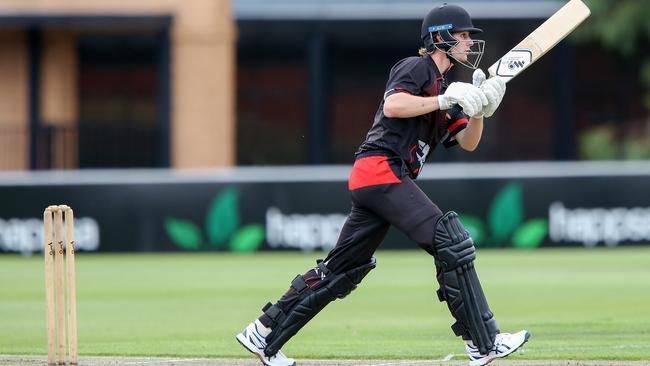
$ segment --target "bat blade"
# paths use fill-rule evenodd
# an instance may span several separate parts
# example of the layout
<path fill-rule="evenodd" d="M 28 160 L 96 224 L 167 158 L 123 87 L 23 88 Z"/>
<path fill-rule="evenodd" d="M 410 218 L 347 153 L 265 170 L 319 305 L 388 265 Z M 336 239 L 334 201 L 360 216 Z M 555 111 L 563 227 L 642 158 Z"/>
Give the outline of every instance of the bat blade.
<path fill-rule="evenodd" d="M 567 36 L 590 15 L 590 9 L 580 0 L 571 0 L 555 13 L 512 49 L 491 66 L 488 69 L 490 76 L 498 75 L 508 82 L 535 62 Z"/>

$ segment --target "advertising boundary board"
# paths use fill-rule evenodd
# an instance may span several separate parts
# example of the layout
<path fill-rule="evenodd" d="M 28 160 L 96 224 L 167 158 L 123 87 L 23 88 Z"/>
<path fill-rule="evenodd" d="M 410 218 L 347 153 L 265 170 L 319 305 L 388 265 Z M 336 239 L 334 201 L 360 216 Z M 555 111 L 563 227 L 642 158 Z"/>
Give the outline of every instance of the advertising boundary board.
<path fill-rule="evenodd" d="M 42 250 L 42 210 L 50 204 L 68 204 L 76 211 L 75 234 L 78 250 L 110 252 L 193 251 L 328 250 L 336 243 L 339 231 L 351 206 L 346 180 L 350 166 L 327 166 L 323 167 L 272 167 L 190 171 L 156 170 L 105 170 L 97 171 L 0 173 L 0 252 L 30 253 Z M 456 210 L 479 247 L 514 247 L 518 248 L 596 246 L 644 245 L 650 242 L 650 164 L 644 162 L 628 163 L 599 163 L 429 164 L 417 183 L 443 211 Z M 392 228 L 380 249 L 416 249 L 417 245 Z"/>

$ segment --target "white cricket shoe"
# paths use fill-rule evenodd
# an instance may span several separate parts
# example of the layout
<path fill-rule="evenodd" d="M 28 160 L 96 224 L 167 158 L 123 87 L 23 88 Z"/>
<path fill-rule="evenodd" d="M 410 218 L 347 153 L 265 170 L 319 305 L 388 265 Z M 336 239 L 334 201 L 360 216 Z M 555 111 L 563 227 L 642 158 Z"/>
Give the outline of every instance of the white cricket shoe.
<path fill-rule="evenodd" d="M 262 336 L 256 320 L 248 325 L 243 331 L 236 336 L 237 341 L 249 351 L 257 356 L 265 366 L 295 366 L 296 364 L 294 359 L 288 358 L 279 350 L 275 355 L 268 357 L 265 355 L 264 350 L 266 346 L 265 336 Z M 259 327 L 262 327 L 261 322 Z"/>
<path fill-rule="evenodd" d="M 510 354 L 518 350 L 523 344 L 527 342 L 530 336 L 529 332 L 525 330 L 522 330 L 514 334 L 506 333 L 498 333 L 495 338 L 494 347 L 489 351 L 487 355 L 481 354 L 471 341 L 466 342 L 466 350 L 470 359 L 469 366 L 482 366 L 487 364 L 497 358 L 501 358 L 506 357 Z"/>

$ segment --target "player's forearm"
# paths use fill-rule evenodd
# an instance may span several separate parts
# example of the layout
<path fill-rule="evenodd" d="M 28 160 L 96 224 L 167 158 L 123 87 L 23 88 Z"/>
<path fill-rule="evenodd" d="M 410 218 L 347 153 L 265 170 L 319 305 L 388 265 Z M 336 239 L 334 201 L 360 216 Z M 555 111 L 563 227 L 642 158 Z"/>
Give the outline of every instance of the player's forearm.
<path fill-rule="evenodd" d="M 433 97 L 422 97 L 404 93 L 396 93 L 387 97 L 384 103 L 383 111 L 385 116 L 391 118 L 408 118 L 427 114 L 439 109 L 439 105 L 437 96 Z"/>
<path fill-rule="evenodd" d="M 477 118 L 472 117 L 469 121 L 467 127 L 456 135 L 456 139 L 461 147 L 465 150 L 470 151 L 475 150 L 479 143 L 482 135 L 483 125 L 483 117 Z"/>

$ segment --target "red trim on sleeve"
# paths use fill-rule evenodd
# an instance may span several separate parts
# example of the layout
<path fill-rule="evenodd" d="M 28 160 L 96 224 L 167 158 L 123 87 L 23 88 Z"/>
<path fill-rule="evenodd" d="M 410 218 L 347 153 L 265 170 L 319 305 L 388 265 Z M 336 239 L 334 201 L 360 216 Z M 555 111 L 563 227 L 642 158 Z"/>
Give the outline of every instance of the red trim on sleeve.
<path fill-rule="evenodd" d="M 461 118 L 455 122 L 447 128 L 447 131 L 451 133 L 451 132 L 459 126 L 463 124 L 469 123 L 467 118 Z"/>
<path fill-rule="evenodd" d="M 403 88 L 394 88 L 393 90 L 397 92 L 403 92 L 408 94 L 413 95 L 413 93 Z"/>
<path fill-rule="evenodd" d="M 401 183 L 401 181 L 393 172 L 388 162 L 388 158 L 385 156 L 370 156 L 356 160 L 350 174 L 348 187 L 350 191 L 369 186 L 382 184 Z"/>

